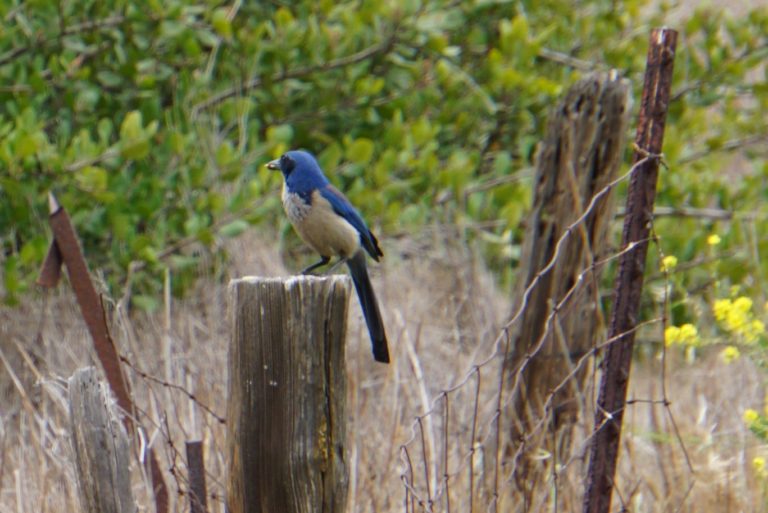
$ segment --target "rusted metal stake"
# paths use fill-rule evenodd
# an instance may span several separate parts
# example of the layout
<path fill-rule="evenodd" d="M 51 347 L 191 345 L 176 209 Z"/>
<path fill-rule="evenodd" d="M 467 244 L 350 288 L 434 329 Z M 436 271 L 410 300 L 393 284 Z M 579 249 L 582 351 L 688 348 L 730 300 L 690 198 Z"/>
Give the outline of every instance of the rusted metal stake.
<path fill-rule="evenodd" d="M 59 205 L 54 195 L 49 192 L 49 221 L 54 237 L 40 273 L 38 284 L 50 288 L 56 286 L 60 278 L 62 263 L 66 266 L 70 282 L 81 310 L 82 315 L 94 343 L 94 347 L 105 374 L 108 383 L 117 400 L 118 405 L 126 412 L 123 421 L 129 433 L 135 428 L 132 422 L 134 408 L 129 388 L 122 371 L 119 355 L 107 327 L 102 302 L 92 282 L 73 226 L 66 210 Z M 154 450 L 150 448 L 148 452 L 151 479 L 154 490 L 157 513 L 166 513 L 168 509 L 168 492 Z"/>
<path fill-rule="evenodd" d="M 76 235 L 66 210 L 60 207 L 51 193 L 49 200 L 51 212 L 49 222 L 54 234 L 54 243 L 62 260 L 66 265 L 70 283 L 75 293 L 81 312 L 94 343 L 94 347 L 109 384 L 116 397 L 118 404 L 124 411 L 132 413 L 132 404 L 126 382 L 123 375 L 117 351 L 106 327 L 101 300 L 93 285 Z M 49 265 L 47 259 L 44 268 Z"/>
<path fill-rule="evenodd" d="M 621 255 L 613 300 L 613 308 L 608 337 L 617 340 L 607 348 L 603 363 L 604 371 L 602 376 L 595 417 L 595 431 L 592 443 L 583 508 L 583 513 L 608 513 L 610 509 L 633 348 L 640 303 L 660 157 L 670 93 L 677 37 L 677 32 L 666 28 L 652 29 L 636 138 L 635 164 L 640 163 L 631 178 L 628 192 L 626 214 L 622 239 L 622 248 L 633 247 Z"/>

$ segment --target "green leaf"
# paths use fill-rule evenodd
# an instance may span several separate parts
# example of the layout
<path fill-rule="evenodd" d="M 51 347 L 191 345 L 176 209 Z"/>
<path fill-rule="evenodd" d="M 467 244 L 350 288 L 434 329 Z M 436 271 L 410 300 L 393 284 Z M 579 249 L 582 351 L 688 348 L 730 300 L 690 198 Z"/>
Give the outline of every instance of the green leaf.
<path fill-rule="evenodd" d="M 133 230 L 133 226 L 130 216 L 124 213 L 114 213 L 108 217 L 110 217 L 110 225 L 112 233 L 116 238 L 123 240 L 127 239 Z"/>
<path fill-rule="evenodd" d="M 11 255 L 5 259 L 4 266 L 3 280 L 5 296 L 4 295 L 4 300 L 12 304 L 16 302 L 16 295 L 22 292 L 23 286 L 19 270 L 19 260 L 17 256 Z"/>
<path fill-rule="evenodd" d="M 121 85 L 123 78 L 119 75 L 113 72 L 108 70 L 104 70 L 97 73 L 97 79 L 103 86 L 111 88 L 115 88 Z"/>
<path fill-rule="evenodd" d="M 174 254 L 169 257 L 168 260 L 171 267 L 176 270 L 180 270 L 193 268 L 197 265 L 199 260 L 196 257 L 187 255 L 178 255 Z"/>
<path fill-rule="evenodd" d="M 157 121 L 151 122 L 149 126 L 145 128 L 142 124 L 142 114 L 138 111 L 132 111 L 127 114 L 122 123 L 120 128 L 121 148 L 121 154 L 125 157 L 131 159 L 142 159 L 148 154 L 150 149 L 149 138 L 156 133 L 158 126 Z"/>
<path fill-rule="evenodd" d="M 347 147 L 346 154 L 347 159 L 354 163 L 365 165 L 369 163 L 374 153 L 374 144 L 372 140 L 365 138 L 360 138 L 355 140 Z"/>
<path fill-rule="evenodd" d="M 184 223 L 184 227 L 186 234 L 191 235 L 195 235 L 208 225 L 207 224 L 206 220 L 203 216 L 199 215 L 191 215 Z"/>
<path fill-rule="evenodd" d="M 274 18 L 277 26 L 283 28 L 287 27 L 294 22 L 293 14 L 292 16 L 291 11 L 284 7 L 280 7 L 275 13 Z"/>
<path fill-rule="evenodd" d="M 285 124 L 281 125 L 270 126 L 267 130 L 267 141 L 274 143 L 280 143 L 289 144 L 293 137 L 293 127 L 289 125 Z"/>
<path fill-rule="evenodd" d="M 120 132 L 120 136 L 122 140 L 134 140 L 139 139 L 143 136 L 142 115 L 139 111 L 130 111 L 125 117 L 121 125 Z"/>
<path fill-rule="evenodd" d="M 196 31 L 195 30 L 195 35 L 202 45 L 208 48 L 216 48 L 219 44 L 219 40 L 216 35 L 212 32 L 206 29 L 201 29 Z"/>
<path fill-rule="evenodd" d="M 121 155 L 126 158 L 137 160 L 144 158 L 149 154 L 150 148 L 149 140 L 137 140 L 133 141 L 128 141 L 121 146 Z"/>
<path fill-rule="evenodd" d="M 218 232 L 221 236 L 229 238 L 233 238 L 239 236 L 248 229 L 249 225 L 247 222 L 241 219 L 238 219 L 221 227 Z"/>
<path fill-rule="evenodd" d="M 155 311 L 159 308 L 160 304 L 159 300 L 153 296 L 147 295 L 138 294 L 131 297 L 131 303 L 137 308 L 146 312 L 150 313 Z"/>
<path fill-rule="evenodd" d="M 226 39 L 231 39 L 232 35 L 232 26 L 228 16 L 229 8 L 220 7 L 215 10 L 212 16 L 211 22 L 214 29 L 220 36 Z"/>
<path fill-rule="evenodd" d="M 76 172 L 76 179 L 80 187 L 85 190 L 93 192 L 102 192 L 107 189 L 108 181 L 108 175 L 105 169 L 97 166 L 87 166 Z"/>
<path fill-rule="evenodd" d="M 216 154 L 216 162 L 218 166 L 226 166 L 233 162 L 236 156 L 234 149 L 231 142 L 225 140 L 221 143 L 217 149 Z"/>
<path fill-rule="evenodd" d="M 24 244 L 19 254 L 19 260 L 21 264 L 38 264 L 42 261 L 47 251 L 48 243 L 44 237 L 37 237 Z"/>

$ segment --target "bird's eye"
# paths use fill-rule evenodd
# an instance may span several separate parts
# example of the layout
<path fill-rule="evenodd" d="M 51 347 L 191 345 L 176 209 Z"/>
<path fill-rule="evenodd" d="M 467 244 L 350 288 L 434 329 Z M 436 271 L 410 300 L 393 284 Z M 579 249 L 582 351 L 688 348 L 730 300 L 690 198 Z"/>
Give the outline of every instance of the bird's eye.
<path fill-rule="evenodd" d="M 295 161 L 290 157 L 286 153 L 280 157 L 280 165 L 284 172 L 288 173 L 293 170 L 295 165 Z"/>

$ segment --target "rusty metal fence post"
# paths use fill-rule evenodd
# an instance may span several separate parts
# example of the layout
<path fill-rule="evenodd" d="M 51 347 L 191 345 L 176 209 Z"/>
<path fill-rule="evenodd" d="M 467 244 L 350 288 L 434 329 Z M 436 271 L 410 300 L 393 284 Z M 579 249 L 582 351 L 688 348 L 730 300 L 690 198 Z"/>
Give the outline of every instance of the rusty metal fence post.
<path fill-rule="evenodd" d="M 87 265 L 78 241 L 76 233 L 67 212 L 58 202 L 53 194 L 49 192 L 49 221 L 54 237 L 42 267 L 37 283 L 42 286 L 49 288 L 55 287 L 60 279 L 62 264 L 66 267 L 71 285 L 73 289 L 83 317 L 94 344 L 94 348 L 110 388 L 115 395 L 118 405 L 126 412 L 123 421 L 128 432 L 133 432 L 140 427 L 134 424 L 134 406 L 129 386 L 122 371 L 119 354 L 108 329 L 101 299 L 97 293 L 89 274 Z M 169 506 L 168 490 L 154 450 L 151 446 L 146 453 L 157 513 L 167 513 Z"/>
<path fill-rule="evenodd" d="M 583 507 L 583 513 L 608 513 L 610 509 L 632 355 L 639 310 L 655 195 L 657 178 L 670 93 L 677 37 L 677 31 L 659 27 L 651 32 L 642 98 L 639 115 L 634 162 L 637 167 L 630 180 L 618 273 L 613 299 L 613 307 L 608 336 L 614 342 L 608 346 L 603 363 L 603 371 L 595 415 L 595 430 L 592 442 Z"/>

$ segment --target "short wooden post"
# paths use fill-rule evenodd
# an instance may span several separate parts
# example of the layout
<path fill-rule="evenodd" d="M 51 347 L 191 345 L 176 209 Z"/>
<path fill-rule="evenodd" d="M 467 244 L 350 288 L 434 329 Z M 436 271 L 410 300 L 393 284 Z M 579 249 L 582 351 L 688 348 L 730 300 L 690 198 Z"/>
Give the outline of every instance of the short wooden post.
<path fill-rule="evenodd" d="M 301 276 L 286 279 L 252 277 L 234 280 L 230 284 L 230 293 L 233 334 L 229 355 L 229 389 L 227 413 L 228 478 L 227 507 L 231 513 L 279 513 L 312 512 L 343 513 L 348 487 L 345 438 L 346 373 L 344 359 L 349 280 L 346 276 L 315 277 Z"/>
<path fill-rule="evenodd" d="M 83 511 L 90 513 L 134 513 L 137 509 L 133 498 L 131 486 L 128 439 L 123 425 L 110 410 L 108 404 L 110 400 L 104 387 L 100 386 L 96 370 L 92 366 L 77 371 L 69 380 L 70 423 L 77 468 L 78 483 Z"/>
<path fill-rule="evenodd" d="M 207 513 L 207 498 L 205 468 L 202 441 L 186 441 L 186 448 L 187 462 L 188 472 L 190 513 Z"/>

